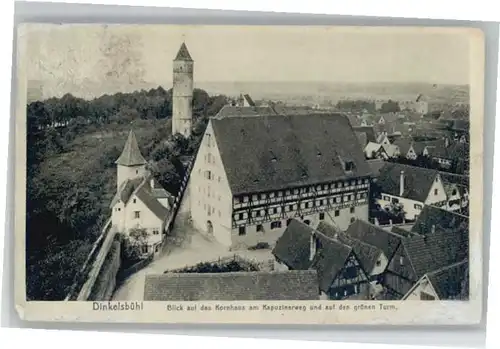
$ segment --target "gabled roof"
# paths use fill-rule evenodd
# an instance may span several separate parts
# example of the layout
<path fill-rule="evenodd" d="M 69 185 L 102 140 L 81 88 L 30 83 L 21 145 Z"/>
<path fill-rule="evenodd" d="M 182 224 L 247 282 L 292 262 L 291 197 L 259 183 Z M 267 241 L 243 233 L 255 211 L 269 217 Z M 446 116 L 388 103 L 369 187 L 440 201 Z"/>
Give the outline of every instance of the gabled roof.
<path fill-rule="evenodd" d="M 339 241 L 352 248 L 354 252 L 365 272 L 370 273 L 373 269 L 378 259 L 383 252 L 382 250 L 374 246 L 357 239 L 353 238 L 345 233 L 338 234 Z"/>
<path fill-rule="evenodd" d="M 385 152 L 391 157 L 395 156 L 397 152 L 401 153 L 398 146 L 391 144 L 384 144 L 382 145 Z"/>
<path fill-rule="evenodd" d="M 117 202 L 121 200 L 125 205 L 136 190 L 142 183 L 144 181 L 144 177 L 139 177 L 132 179 L 128 179 L 122 183 L 117 191 L 110 204 L 110 208 L 113 208 Z"/>
<path fill-rule="evenodd" d="M 137 142 L 134 132 L 131 130 L 129 133 L 128 137 L 123 150 L 119 158 L 115 162 L 116 164 L 124 166 L 132 166 L 143 165 L 147 163 L 140 151 Z"/>
<path fill-rule="evenodd" d="M 452 229 L 440 230 L 436 229 L 435 233 L 423 235 L 415 235 L 402 240 L 403 245 L 405 249 L 411 265 L 417 278 L 421 277 L 425 274 L 461 261 L 468 258 L 469 242 L 469 233 L 468 229 L 459 228 L 461 229 Z"/>
<path fill-rule="evenodd" d="M 148 208 L 156 216 L 161 219 L 164 220 L 169 212 L 167 208 L 161 204 L 155 196 L 146 180 L 138 189 L 135 194 Z"/>
<path fill-rule="evenodd" d="M 144 203 L 151 212 L 160 219 L 165 219 L 168 213 L 167 208 L 160 203 L 150 187 L 148 179 L 145 177 L 139 177 L 129 180 L 127 180 L 122 184 L 112 200 L 110 207 L 111 209 L 120 199 L 126 206 L 132 196 L 135 195 L 140 201 Z"/>
<path fill-rule="evenodd" d="M 469 187 L 469 176 L 456 174 L 448 172 L 440 171 L 439 173 L 441 178 L 444 182 L 456 184 L 463 187 Z"/>
<path fill-rule="evenodd" d="M 445 147 L 445 142 L 442 138 L 437 140 L 429 141 L 422 141 L 414 142 L 413 145 L 415 151 L 418 155 L 422 154 L 425 148 L 431 149 L 432 148 L 444 149 Z"/>
<path fill-rule="evenodd" d="M 324 292 L 328 292 L 333 282 L 337 277 L 339 272 L 346 263 L 352 252 L 352 248 L 334 239 L 323 238 L 319 237 L 320 239 L 321 245 L 317 251 L 310 268 L 317 270 L 319 282 L 319 289 Z"/>
<path fill-rule="evenodd" d="M 220 301 L 283 300 L 319 300 L 318 278 L 316 270 L 297 270 L 282 272 L 239 272 L 217 273 L 169 273 L 158 275 L 146 275 L 144 294 L 144 301 L 185 301 L 216 300 Z"/>
<path fill-rule="evenodd" d="M 393 256 L 396 250 L 401 243 L 402 237 L 389 231 L 365 221 L 358 219 L 350 225 L 346 232 L 349 237 L 356 239 L 373 246 L 383 251 L 386 257 L 390 260 Z"/>
<path fill-rule="evenodd" d="M 193 61 L 185 43 L 183 42 L 174 60 L 175 61 Z"/>
<path fill-rule="evenodd" d="M 370 126 L 354 126 L 352 127 L 356 134 L 357 133 L 364 133 L 366 136 L 366 140 L 369 142 L 376 142 L 376 138 L 374 128 Z"/>
<path fill-rule="evenodd" d="M 339 228 L 327 223 L 324 221 L 320 221 L 320 222 L 316 228 L 316 230 L 324 235 L 329 238 L 335 239 L 341 231 Z"/>
<path fill-rule="evenodd" d="M 214 118 L 210 120 L 231 190 L 234 195 L 265 191 L 278 190 L 298 186 L 310 185 L 370 175 L 370 169 L 355 135 L 347 119 L 340 114 L 311 114 L 306 116 L 298 115 L 276 115 L 249 117 Z M 343 163 L 350 161 L 354 165 L 352 171 L 345 171 Z"/>
<path fill-rule="evenodd" d="M 315 231 L 309 226 L 295 219 L 292 219 L 280 238 L 278 239 L 272 252 L 276 259 L 290 268 L 294 270 L 305 270 L 309 268 L 311 264 L 310 255 L 310 242 L 311 236 Z"/>
<path fill-rule="evenodd" d="M 430 205 L 425 205 L 412 228 L 412 232 L 423 235 L 430 234 L 432 230 L 432 226 L 434 226 L 435 230 L 450 229 L 456 230 L 462 227 L 468 229 L 469 220 L 468 217 Z"/>
<path fill-rule="evenodd" d="M 381 170 L 377 182 L 380 188 L 381 192 L 400 197 L 400 185 L 401 171 L 404 171 L 404 189 L 402 197 L 421 202 L 425 201 L 428 195 L 432 185 L 439 173 L 435 170 L 396 163 L 387 162 Z"/>
<path fill-rule="evenodd" d="M 386 152 L 385 151 L 381 144 L 377 143 L 369 142 L 364 149 L 365 153 L 367 156 L 371 156 L 372 151 L 373 152 L 378 152 L 382 147 L 382 151 Z"/>
<path fill-rule="evenodd" d="M 396 140 L 395 140 L 393 144 L 399 147 L 400 153 L 401 154 L 405 156 L 406 156 L 412 145 L 412 140 L 405 138 L 400 138 Z"/>
<path fill-rule="evenodd" d="M 272 108 L 267 106 L 262 107 L 258 107 L 246 106 L 248 107 L 240 106 L 235 106 L 227 105 L 221 108 L 221 109 L 215 117 L 238 117 L 266 115 L 276 115 L 276 112 Z"/>
<path fill-rule="evenodd" d="M 243 96 L 249 105 L 250 106 L 254 107 L 256 106 L 254 101 L 252 99 L 249 94 L 244 94 Z"/>
<path fill-rule="evenodd" d="M 468 260 L 463 260 L 463 261 L 449 265 L 434 271 L 427 273 L 426 275 L 437 294 L 440 300 L 468 300 L 469 294 L 468 286 L 469 284 Z"/>

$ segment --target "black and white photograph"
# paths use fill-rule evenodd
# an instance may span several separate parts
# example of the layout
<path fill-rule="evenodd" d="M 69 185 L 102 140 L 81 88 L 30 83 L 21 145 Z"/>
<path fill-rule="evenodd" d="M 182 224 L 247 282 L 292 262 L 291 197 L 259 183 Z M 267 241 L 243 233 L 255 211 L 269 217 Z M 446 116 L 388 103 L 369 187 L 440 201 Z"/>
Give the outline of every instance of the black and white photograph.
<path fill-rule="evenodd" d="M 471 166 L 472 123 L 482 127 L 482 115 L 471 106 L 473 36 L 465 30 L 421 28 L 356 27 L 133 25 L 34 25 L 25 26 L 26 125 L 25 210 L 25 295 L 27 302 L 44 301 L 83 302 L 284 301 L 357 301 L 376 302 L 439 301 L 470 301 L 473 280 L 469 262 L 472 258 L 469 213 L 472 198 L 480 201 L 482 193 L 470 189 L 471 176 L 481 176 L 482 161 Z"/>

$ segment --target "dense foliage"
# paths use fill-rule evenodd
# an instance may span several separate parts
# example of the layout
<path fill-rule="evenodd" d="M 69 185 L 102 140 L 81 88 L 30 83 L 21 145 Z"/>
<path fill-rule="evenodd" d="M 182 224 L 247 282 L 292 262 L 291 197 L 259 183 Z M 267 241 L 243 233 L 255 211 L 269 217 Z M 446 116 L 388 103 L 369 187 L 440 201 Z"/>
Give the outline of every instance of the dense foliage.
<path fill-rule="evenodd" d="M 27 177 L 26 278 L 27 296 L 28 300 L 59 300 L 65 298 L 78 268 L 82 266 L 109 213 L 108 206 L 116 190 L 116 171 L 114 162 L 120 154 L 130 128 L 135 132 L 141 149 L 159 183 L 168 190 L 175 193 L 184 174 L 183 159 L 193 154 L 199 143 L 210 115 L 215 115 L 227 101 L 226 96 L 210 96 L 203 90 L 195 89 L 193 100 L 194 128 L 192 137 L 188 139 L 171 135 L 172 92 L 160 88 L 126 94 L 105 95 L 92 100 L 85 100 L 67 94 L 62 97 L 30 103 L 27 107 Z"/>
<path fill-rule="evenodd" d="M 369 112 L 375 112 L 375 103 L 370 101 L 362 100 L 342 100 L 337 102 L 336 107 L 338 109 L 343 111 L 360 112 L 364 110 L 368 111 Z"/>
<path fill-rule="evenodd" d="M 236 260 L 237 259 L 233 259 L 228 261 L 215 263 L 216 262 L 201 262 L 192 267 L 188 267 L 174 271 L 177 273 L 224 273 L 229 272 L 252 271 L 259 271 L 258 267 L 248 262 L 243 263 Z"/>

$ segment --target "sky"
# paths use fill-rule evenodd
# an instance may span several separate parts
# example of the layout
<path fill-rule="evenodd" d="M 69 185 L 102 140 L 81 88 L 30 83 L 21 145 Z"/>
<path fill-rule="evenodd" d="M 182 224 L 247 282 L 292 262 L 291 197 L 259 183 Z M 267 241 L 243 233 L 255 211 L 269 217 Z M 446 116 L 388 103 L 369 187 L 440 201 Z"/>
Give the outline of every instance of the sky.
<path fill-rule="evenodd" d="M 172 85 L 172 62 L 182 42 L 185 42 L 195 63 L 195 81 L 199 83 L 206 82 L 280 82 L 295 81 L 344 83 L 393 82 L 423 82 L 435 84 L 468 84 L 470 69 L 470 38 L 465 32 L 432 28 L 421 29 L 307 26 L 234 26 L 128 25 L 32 25 L 24 29 L 28 39 L 28 80 L 40 82 L 54 89 L 70 89 L 80 85 L 138 85 L 145 83 L 165 86 Z"/>

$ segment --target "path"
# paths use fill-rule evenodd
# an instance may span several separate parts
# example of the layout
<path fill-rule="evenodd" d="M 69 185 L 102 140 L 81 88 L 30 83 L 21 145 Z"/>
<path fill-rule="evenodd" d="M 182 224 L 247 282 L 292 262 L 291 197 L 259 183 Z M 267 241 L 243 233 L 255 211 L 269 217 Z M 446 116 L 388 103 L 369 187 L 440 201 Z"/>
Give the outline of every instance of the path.
<path fill-rule="evenodd" d="M 233 252 L 229 251 L 217 242 L 210 241 L 198 233 L 193 233 L 187 240 L 185 245 L 181 247 L 177 247 L 169 253 L 163 255 L 153 262 L 147 267 L 132 275 L 116 290 L 112 300 L 143 300 L 145 277 L 148 274 L 161 274 L 166 270 L 171 269 L 175 269 L 193 265 L 205 261 L 211 261 L 220 258 L 233 256 L 235 253 L 245 258 L 261 261 L 270 259 L 271 255 L 269 250 L 251 251 L 246 250 L 244 251 Z"/>

